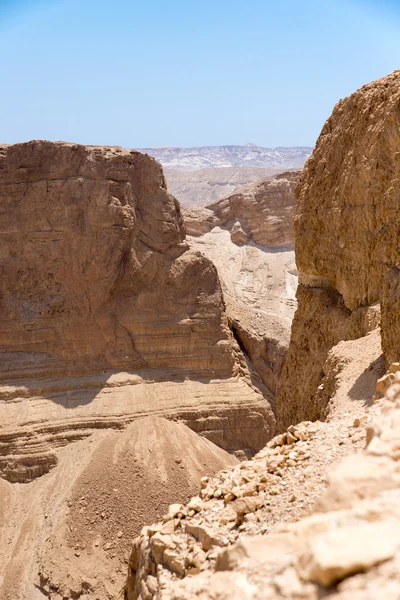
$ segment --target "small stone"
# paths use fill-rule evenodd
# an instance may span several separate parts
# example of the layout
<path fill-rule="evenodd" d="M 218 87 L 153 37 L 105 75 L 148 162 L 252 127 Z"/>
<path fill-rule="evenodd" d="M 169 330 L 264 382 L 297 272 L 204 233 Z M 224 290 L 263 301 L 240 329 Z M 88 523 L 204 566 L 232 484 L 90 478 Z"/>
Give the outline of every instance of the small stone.
<path fill-rule="evenodd" d="M 169 506 L 168 513 L 168 517 L 173 518 L 175 518 L 177 515 L 183 511 L 183 506 L 180 504 L 172 504 Z"/>
<path fill-rule="evenodd" d="M 204 503 L 199 496 L 196 496 L 192 498 L 191 499 L 187 505 L 188 509 L 192 510 L 196 512 L 200 512 L 204 506 Z"/>

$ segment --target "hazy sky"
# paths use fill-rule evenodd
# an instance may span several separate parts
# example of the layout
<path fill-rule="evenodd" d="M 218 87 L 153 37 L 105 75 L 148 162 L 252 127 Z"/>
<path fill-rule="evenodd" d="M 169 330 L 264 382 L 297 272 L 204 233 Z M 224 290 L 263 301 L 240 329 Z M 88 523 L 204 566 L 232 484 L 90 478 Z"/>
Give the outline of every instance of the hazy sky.
<path fill-rule="evenodd" d="M 37 138 L 97 144 L 116 144 L 129 147 L 176 145 L 186 146 L 255 143 L 266 146 L 312 145 L 336 102 L 362 85 L 400 67 L 400 8 L 400 0 L 204 0 L 200 2 L 189 0 L 0 0 L 0 141 L 9 143 Z"/>

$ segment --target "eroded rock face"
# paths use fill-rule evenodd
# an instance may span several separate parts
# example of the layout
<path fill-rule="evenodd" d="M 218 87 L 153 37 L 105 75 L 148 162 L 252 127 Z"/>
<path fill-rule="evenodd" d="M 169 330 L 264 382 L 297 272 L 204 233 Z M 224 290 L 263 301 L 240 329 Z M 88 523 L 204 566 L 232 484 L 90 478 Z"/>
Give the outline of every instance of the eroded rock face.
<path fill-rule="evenodd" d="M 100 148 L 45 142 L 32 142 L 2 147 L 0 158 L 0 180 L 2 233 L 0 266 L 1 270 L 1 315 L 0 349 L 4 352 L 44 352 L 82 365 L 93 361 L 104 366 L 128 366 L 132 368 L 191 367 L 196 359 L 196 369 L 207 368 L 211 364 L 229 373 L 233 361 L 217 342 L 228 339 L 221 317 L 223 309 L 218 280 L 212 264 L 199 255 L 186 252 L 184 229 L 178 205 L 167 191 L 161 168 L 153 159 L 137 152 L 113 148 Z M 214 320 L 208 335 L 204 326 L 209 319 Z"/>
<path fill-rule="evenodd" d="M 275 405 L 277 383 L 281 373 L 282 366 L 289 344 L 291 323 L 296 306 L 293 290 L 297 284 L 297 276 L 293 275 L 295 264 L 293 251 L 285 248 L 271 250 L 252 244 L 241 244 L 232 242 L 230 231 L 217 227 L 208 233 L 195 237 L 187 236 L 190 246 L 204 254 L 216 266 L 221 283 L 230 327 L 243 352 L 249 360 L 249 366 L 254 374 L 253 380 L 258 380 L 271 405 Z"/>
<path fill-rule="evenodd" d="M 398 158 L 400 147 L 399 126 L 400 70 L 382 79 L 367 85 L 337 104 L 323 128 L 314 152 L 305 167 L 297 190 L 298 210 L 295 219 L 296 243 L 296 260 L 299 271 L 298 309 L 292 330 L 292 339 L 278 400 L 278 419 L 282 428 L 305 417 L 304 401 L 308 406 L 316 394 L 321 377 L 321 367 L 330 348 L 340 340 L 363 336 L 369 329 L 369 316 L 360 329 L 345 326 L 354 319 L 349 315 L 361 310 L 370 315 L 370 307 L 381 301 L 383 309 L 382 328 L 383 349 L 389 360 L 398 360 L 394 330 L 396 321 L 396 304 L 393 275 L 386 279 L 388 269 L 399 266 L 398 240 L 400 223 L 398 212 L 400 193 L 400 168 Z M 320 297 L 337 297 L 335 302 L 344 315 L 338 319 L 338 312 L 320 306 Z M 316 320 L 311 324 L 311 305 Z M 376 319 L 372 318 L 372 328 L 376 326 Z M 312 411 L 313 416 L 318 418 L 318 411 Z"/>
<path fill-rule="evenodd" d="M 388 76 L 364 86 L 356 92 L 336 105 L 331 116 L 324 125 L 313 154 L 306 164 L 298 189 L 298 212 L 295 220 L 296 238 L 296 257 L 300 273 L 306 276 L 308 286 L 313 280 L 317 285 L 336 289 L 343 297 L 345 305 L 351 310 L 374 303 L 379 299 L 383 278 L 388 267 L 396 266 L 399 257 L 398 240 L 399 229 L 398 208 L 400 189 L 400 167 L 398 159 L 400 148 L 399 128 L 400 71 L 396 71 Z"/>
<path fill-rule="evenodd" d="M 366 307 L 351 311 L 345 307 L 342 297 L 336 291 L 317 288 L 310 288 L 300 285 L 297 291 L 298 308 L 293 320 L 288 354 L 282 368 L 277 397 L 277 417 L 281 428 L 308 419 L 318 419 L 324 415 L 326 402 L 321 403 L 317 393 L 323 377 L 323 367 L 331 348 L 343 340 L 359 339 L 379 326 L 380 320 L 379 306 Z"/>
<path fill-rule="evenodd" d="M 258 244 L 269 247 L 292 247 L 294 243 L 294 233 L 292 220 L 296 208 L 295 187 L 300 175 L 300 171 L 292 171 L 257 181 L 241 188 L 232 194 L 204 208 L 183 210 L 187 230 L 190 235 L 200 235 L 216 226 L 227 228 L 232 232 L 232 240 L 241 244 L 251 240 Z M 243 232 L 238 236 L 239 226 Z"/>
<path fill-rule="evenodd" d="M 0 494 L 1 548 L 5 548 L 0 579 L 0 596 L 6 600 L 22 600 L 40 593 L 57 600 L 61 597 L 112 598 L 121 587 L 127 527 L 109 515 L 112 506 L 129 502 L 139 483 L 127 476 L 143 474 L 145 458 L 158 455 L 140 436 L 162 439 L 167 454 L 169 438 L 181 437 L 184 448 L 194 455 L 193 461 L 179 463 L 182 447 L 172 448 L 167 473 L 160 460 L 149 460 L 147 477 L 149 491 L 165 485 L 182 501 L 190 488 L 180 485 L 180 478 L 196 480 L 215 459 L 215 469 L 237 461 L 223 450 L 254 453 L 273 435 L 275 419 L 268 403 L 253 384 L 244 357 L 229 328 L 220 284 L 214 264 L 198 252 L 189 249 L 178 203 L 167 191 L 161 166 L 145 154 L 118 148 L 88 147 L 65 143 L 33 142 L 0 147 L 0 218 L 2 226 L 0 245 L 0 484 L 5 494 Z M 137 530 L 147 520 L 145 499 L 135 521 Z M 162 497 L 154 495 L 153 509 L 162 504 Z M 90 506 L 90 495 L 98 499 L 99 509 Z M 154 423 L 152 417 L 166 417 L 169 422 Z M 95 482 L 108 473 L 108 483 Z M 105 575 L 111 564 L 114 575 Z"/>
<path fill-rule="evenodd" d="M 4 600 L 21 600 L 44 597 L 54 600 L 62 598 L 101 599 L 116 599 L 126 579 L 126 558 L 129 554 L 132 538 L 137 535 L 144 523 L 161 517 L 171 502 L 186 501 L 196 490 L 203 475 L 237 463 L 237 459 L 195 433 L 183 424 L 157 417 L 145 417 L 130 424 L 122 431 L 111 429 L 94 432 L 90 438 L 68 444 L 59 455 L 59 464 L 46 476 L 24 485 L 13 485 L 0 477 L 0 597 Z"/>
<path fill-rule="evenodd" d="M 188 250 L 178 204 L 166 189 L 161 167 L 147 155 L 118 148 L 87 147 L 65 143 L 32 142 L 0 148 L 0 209 L 3 228 L 0 259 L 1 279 L 1 304 L 0 349 L 2 357 L 0 396 L 7 400 L 35 395 L 67 392 L 67 398 L 75 388 L 104 388 L 112 373 L 104 370 L 141 372 L 136 381 L 146 380 L 146 371 L 158 371 L 150 379 L 229 378 L 240 373 L 240 354 L 228 327 L 220 284 L 214 265 L 199 253 Z M 15 411 L 6 406 L 3 427 L 15 425 Z M 132 385 L 132 378 L 120 379 L 119 386 Z M 234 434 L 233 446 L 238 447 L 240 436 Z M 86 381 L 72 380 L 84 374 L 90 378 Z M 67 380 L 48 383 L 56 375 Z M 16 445 L 9 434 L 7 444 Z M 65 395 L 59 402 L 66 406 Z"/>

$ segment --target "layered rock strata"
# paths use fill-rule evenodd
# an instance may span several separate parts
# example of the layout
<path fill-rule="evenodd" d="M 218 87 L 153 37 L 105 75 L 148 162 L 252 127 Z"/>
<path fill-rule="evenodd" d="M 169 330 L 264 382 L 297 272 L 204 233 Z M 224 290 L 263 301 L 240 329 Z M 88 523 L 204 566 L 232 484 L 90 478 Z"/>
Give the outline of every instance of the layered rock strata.
<path fill-rule="evenodd" d="M 268 247 L 293 247 L 294 241 L 293 217 L 296 209 L 295 187 L 301 171 L 291 171 L 260 180 L 241 188 L 217 202 L 202 208 L 183 209 L 183 213 L 187 230 L 190 235 L 200 235 L 217 226 L 229 229 L 232 233 L 232 239 L 235 243 L 244 244 L 251 240 L 258 244 Z"/>
<path fill-rule="evenodd" d="M 230 326 L 241 348 L 249 360 L 249 366 L 254 375 L 253 379 L 261 380 L 263 392 L 274 407 L 277 385 L 288 346 L 291 322 L 295 308 L 295 292 L 297 284 L 297 274 L 292 247 L 294 234 L 292 220 L 296 204 L 294 189 L 299 176 L 299 171 L 293 171 L 258 181 L 239 190 L 216 203 L 202 208 L 182 209 L 191 247 L 197 249 L 213 262 L 217 268 L 222 285 Z"/>
<path fill-rule="evenodd" d="M 252 381 L 246 360 L 230 330 L 217 271 L 209 259 L 188 247 L 178 202 L 167 191 L 161 166 L 153 159 L 136 151 L 37 141 L 0 148 L 0 317 L 0 481 L 3 491 L 0 514 L 4 527 L 4 550 L 0 578 L 0 596 L 8 600 L 20 600 L 44 595 L 49 598 L 113 598 L 122 582 L 124 553 L 131 538 L 149 517 L 147 508 L 140 509 L 131 526 L 122 525 L 128 511 L 110 526 L 112 507 L 140 490 L 169 489 L 165 496 L 186 498 L 211 463 L 213 470 L 237 460 L 213 444 L 242 456 L 256 453 L 274 433 L 275 421 L 271 407 Z M 156 460 L 148 463 L 149 472 L 144 477 L 146 458 L 158 454 L 150 445 L 141 451 L 142 429 L 168 453 L 168 439 L 181 438 L 164 471 Z M 164 503 L 160 492 L 152 504 L 154 515 Z M 186 451 L 193 454 L 193 461 L 179 463 Z M 107 565 L 114 572 L 106 586 Z M 148 498 L 138 497 L 138 503 L 146 508 Z M 179 485 L 183 472 L 190 485 Z M 99 508 L 89 506 L 96 495 Z M 179 424 L 156 420 L 162 416 Z M 120 483 L 113 473 L 121 472 Z M 128 480 L 133 472 L 139 479 Z"/>
<path fill-rule="evenodd" d="M 384 352 L 390 360 L 398 360 L 398 345 L 394 333 L 397 305 L 395 280 L 400 258 L 397 240 L 399 233 L 398 209 L 400 188 L 400 169 L 399 165 L 400 139 L 397 132 L 400 125 L 398 106 L 400 99 L 400 70 L 365 86 L 349 97 L 339 102 L 324 126 L 313 154 L 306 164 L 297 190 L 298 210 L 295 219 L 296 243 L 296 260 L 299 272 L 298 307 L 292 330 L 292 341 L 283 374 L 277 409 L 280 429 L 300 420 L 307 414 L 318 419 L 320 409 L 313 403 L 321 378 L 321 369 L 330 348 L 341 339 L 360 337 L 376 325 L 375 308 L 369 308 L 382 301 L 382 339 Z"/>
<path fill-rule="evenodd" d="M 222 402 L 211 407 L 209 393 L 214 385 L 221 390 L 221 399 L 233 391 L 245 365 L 229 330 L 219 281 L 214 265 L 199 253 L 188 250 L 178 204 L 166 189 L 161 167 L 151 158 L 137 152 L 113 148 L 87 147 L 63 143 L 33 142 L 0 148 L 1 288 L 0 351 L 3 359 L 0 371 L 1 425 L 1 473 L 11 481 L 28 480 L 48 470 L 56 461 L 51 445 L 59 446 L 101 427 L 122 426 L 142 414 L 162 414 L 179 417 L 229 450 L 260 447 L 273 428 L 273 415 L 262 397 L 249 386 L 237 405 Z M 243 418 L 248 399 L 254 406 L 255 429 L 243 435 L 236 428 Z M 173 402 L 163 381 L 173 381 L 185 392 L 172 392 L 183 400 Z M 161 382 L 148 389 L 146 382 Z M 209 389 L 204 383 L 213 380 Z"/>
<path fill-rule="evenodd" d="M 47 474 L 25 485 L 14 485 L 0 477 L 0 597 L 4 600 L 20 600 L 46 598 L 53 600 L 68 598 L 114 600 L 125 583 L 127 563 L 132 538 L 138 533 L 145 522 L 160 518 L 171 502 L 187 500 L 197 489 L 203 475 L 237 463 L 236 459 L 182 424 L 158 417 L 146 417 L 137 419 L 121 431 L 111 428 L 93 432 L 91 436 L 67 445 L 57 451 L 58 465 Z"/>

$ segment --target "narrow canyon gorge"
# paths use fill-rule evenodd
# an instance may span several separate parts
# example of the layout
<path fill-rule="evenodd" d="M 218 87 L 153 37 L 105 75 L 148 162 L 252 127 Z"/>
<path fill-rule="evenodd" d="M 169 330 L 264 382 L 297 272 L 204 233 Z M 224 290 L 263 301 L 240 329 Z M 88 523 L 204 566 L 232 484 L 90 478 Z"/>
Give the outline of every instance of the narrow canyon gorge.
<path fill-rule="evenodd" d="M 162 165 L 146 153 L 120 148 L 40 141 L 0 146 L 0 356 L 0 598 L 6 600 L 287 600 L 397 600 L 400 596 L 400 345 L 400 236 L 400 71 L 396 71 L 337 103 L 303 169 L 283 169 L 234 189 L 218 201 L 180 204 L 168 189 Z"/>

